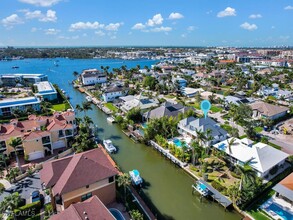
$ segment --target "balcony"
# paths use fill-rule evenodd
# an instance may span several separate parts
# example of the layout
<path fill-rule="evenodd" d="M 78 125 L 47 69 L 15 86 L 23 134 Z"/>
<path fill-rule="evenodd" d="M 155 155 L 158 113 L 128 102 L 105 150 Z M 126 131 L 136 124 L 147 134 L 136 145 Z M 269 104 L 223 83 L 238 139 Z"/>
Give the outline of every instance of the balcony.
<path fill-rule="evenodd" d="M 58 137 L 60 138 L 65 137 L 63 131 L 64 130 L 59 130 Z"/>
<path fill-rule="evenodd" d="M 71 130 L 65 130 L 65 135 L 66 137 L 71 136 L 73 135 L 73 131 Z"/>

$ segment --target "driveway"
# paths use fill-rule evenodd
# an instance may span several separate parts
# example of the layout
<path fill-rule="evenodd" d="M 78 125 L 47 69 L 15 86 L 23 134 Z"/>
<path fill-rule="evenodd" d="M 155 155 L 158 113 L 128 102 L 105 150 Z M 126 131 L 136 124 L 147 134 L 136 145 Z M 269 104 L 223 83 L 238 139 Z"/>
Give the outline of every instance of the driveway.
<path fill-rule="evenodd" d="M 26 200 L 26 204 L 30 203 L 30 193 L 36 190 L 40 190 L 41 192 L 41 183 L 39 175 L 39 173 L 36 173 L 31 176 L 32 177 L 27 177 L 20 181 L 14 184 L 9 188 L 4 191 L 0 196 L 0 201 L 3 201 L 4 197 L 11 194 L 15 192 L 19 192 L 21 198 L 27 199 Z"/>

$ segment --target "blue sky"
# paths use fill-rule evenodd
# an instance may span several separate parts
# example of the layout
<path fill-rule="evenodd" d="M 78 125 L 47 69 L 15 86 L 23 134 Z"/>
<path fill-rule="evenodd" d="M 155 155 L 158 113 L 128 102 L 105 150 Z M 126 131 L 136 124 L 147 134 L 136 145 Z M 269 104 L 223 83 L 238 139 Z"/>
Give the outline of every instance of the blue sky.
<path fill-rule="evenodd" d="M 0 5 L 0 46 L 117 46 L 122 45 L 145 46 L 268 46 L 293 45 L 293 0 L 287 0 L 183 0 L 73 0 L 1 0 Z"/>

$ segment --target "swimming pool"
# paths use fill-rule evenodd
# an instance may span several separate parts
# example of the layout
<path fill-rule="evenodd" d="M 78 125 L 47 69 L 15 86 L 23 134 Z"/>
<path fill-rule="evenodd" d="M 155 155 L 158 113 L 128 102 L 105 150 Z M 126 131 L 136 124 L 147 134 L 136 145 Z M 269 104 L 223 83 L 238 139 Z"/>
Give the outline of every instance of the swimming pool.
<path fill-rule="evenodd" d="M 180 140 L 175 138 L 174 140 L 173 138 L 173 142 L 177 147 L 181 147 L 182 145 L 181 141 Z"/>
<path fill-rule="evenodd" d="M 114 208 L 110 208 L 109 210 L 113 216 L 114 216 L 116 220 L 125 220 L 124 216 L 122 214 L 119 210 Z"/>
<path fill-rule="evenodd" d="M 285 220 L 291 220 L 293 219 L 293 215 L 290 213 L 284 210 L 280 207 L 274 203 L 272 203 L 272 204 L 264 210 L 268 211 L 270 210 L 277 214 Z"/>

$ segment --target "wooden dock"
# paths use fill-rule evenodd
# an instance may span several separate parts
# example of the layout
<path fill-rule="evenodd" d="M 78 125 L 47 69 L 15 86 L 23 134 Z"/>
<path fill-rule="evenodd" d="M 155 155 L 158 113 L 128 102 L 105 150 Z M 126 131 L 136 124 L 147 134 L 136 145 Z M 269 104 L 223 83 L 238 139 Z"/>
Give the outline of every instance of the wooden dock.
<path fill-rule="evenodd" d="M 152 146 L 162 154 L 169 159 L 175 164 L 181 167 L 182 168 L 186 167 L 187 165 L 187 163 L 183 162 L 182 161 L 178 159 L 167 150 L 163 148 L 155 142 L 151 140 L 150 142 L 151 146 Z"/>
<path fill-rule="evenodd" d="M 82 93 L 86 92 L 84 91 L 86 90 L 80 87 L 77 89 Z"/>
<path fill-rule="evenodd" d="M 157 219 L 150 209 L 149 208 L 145 203 L 143 200 L 134 188 L 133 186 L 128 187 L 130 188 L 131 194 L 132 194 L 134 198 L 137 202 L 148 218 L 150 220 L 155 220 Z"/>

